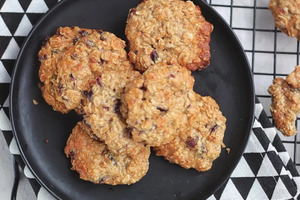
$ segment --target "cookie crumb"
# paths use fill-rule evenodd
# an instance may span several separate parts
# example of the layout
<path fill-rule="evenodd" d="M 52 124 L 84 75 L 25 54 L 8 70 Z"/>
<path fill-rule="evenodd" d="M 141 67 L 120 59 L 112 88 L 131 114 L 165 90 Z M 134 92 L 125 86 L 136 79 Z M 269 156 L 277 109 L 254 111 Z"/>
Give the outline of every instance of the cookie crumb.
<path fill-rule="evenodd" d="M 226 148 L 227 153 L 229 154 L 231 149 L 230 148 Z"/>
<path fill-rule="evenodd" d="M 34 98 L 32 101 L 34 105 L 38 105 L 38 103 Z"/>

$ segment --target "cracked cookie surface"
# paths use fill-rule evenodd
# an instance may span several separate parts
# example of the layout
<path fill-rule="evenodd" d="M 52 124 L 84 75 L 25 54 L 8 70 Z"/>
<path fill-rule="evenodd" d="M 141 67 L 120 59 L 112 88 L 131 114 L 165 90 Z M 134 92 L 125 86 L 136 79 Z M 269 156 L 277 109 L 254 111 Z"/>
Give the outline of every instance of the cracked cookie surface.
<path fill-rule="evenodd" d="M 79 113 L 81 113 L 83 104 L 88 98 L 88 92 L 92 86 L 96 83 L 96 78 L 104 71 L 108 69 L 120 70 L 127 69 L 132 69 L 132 66 L 127 59 L 127 54 L 125 50 L 125 42 L 111 33 L 100 30 L 88 29 L 84 29 L 77 27 L 65 27 L 57 29 L 57 34 L 51 37 L 42 48 L 39 53 L 41 64 L 39 73 L 40 79 L 43 84 L 42 89 L 42 93 L 44 98 L 48 104 L 52 105 L 54 109 L 62 113 L 66 113 L 74 109 Z"/>
<path fill-rule="evenodd" d="M 95 84 L 89 92 L 90 96 L 89 100 L 84 107 L 84 118 L 85 122 L 90 126 L 93 131 L 94 135 L 105 143 L 111 151 L 117 152 L 121 152 L 125 147 L 127 148 L 137 146 L 142 146 L 145 145 L 137 142 L 132 139 L 131 130 L 127 125 L 120 113 L 120 101 L 121 95 L 124 91 L 125 86 L 131 81 L 142 76 L 139 72 L 131 70 L 121 70 L 117 71 L 111 70 L 105 70 L 96 80 L 97 84 Z"/>
<path fill-rule="evenodd" d="M 93 182 L 94 183 L 114 185 L 121 184 L 131 184 L 138 181 L 147 173 L 149 165 L 148 159 L 150 154 L 150 147 L 142 147 L 128 148 L 126 152 L 117 154 L 113 152 L 111 152 L 103 142 L 94 139 L 89 136 L 92 130 L 83 122 L 79 122 L 74 128 L 66 144 L 65 151 L 66 156 L 71 158 L 72 169 L 77 171 L 79 174 L 81 179 Z"/>
<path fill-rule="evenodd" d="M 194 100 L 195 94 L 193 91 L 194 78 L 191 76 L 191 72 L 185 68 L 177 65 L 168 65 L 165 63 L 158 63 L 146 71 L 141 77 L 134 80 L 125 88 L 125 93 L 121 98 L 121 112 L 132 132 L 133 139 L 140 142 L 144 142 L 151 146 L 158 146 L 170 142 L 178 133 L 179 128 L 186 123 L 186 117 L 185 113 L 190 104 L 190 102 Z"/>
<path fill-rule="evenodd" d="M 296 134 L 297 132 L 295 124 L 295 121 L 300 113 L 300 84 L 299 80 L 300 74 L 300 67 L 296 66 L 295 70 L 287 76 L 286 80 L 280 77 L 278 77 L 273 80 L 273 84 L 269 87 L 268 91 L 271 96 L 271 104 L 270 109 L 274 123 L 277 129 L 282 132 L 286 136 L 291 136 Z"/>
<path fill-rule="evenodd" d="M 164 158 L 172 163 L 175 163 L 187 169 L 194 168 L 199 171 L 206 171 L 210 169 L 214 160 L 220 155 L 224 134 L 226 127 L 226 118 L 222 114 L 216 101 L 210 97 L 203 97 L 197 94 L 196 101 L 191 103 L 191 105 L 188 109 L 187 114 L 187 125 L 182 129 L 177 137 L 167 144 L 156 147 L 154 147 L 154 150 L 158 156 L 164 156 Z"/>
<path fill-rule="evenodd" d="M 138 70 L 143 72 L 156 63 L 162 62 L 166 62 L 169 64 L 173 64 L 177 63 L 193 71 L 206 68 L 210 63 L 210 48 L 209 44 L 210 40 L 210 36 L 213 29 L 213 25 L 206 21 L 202 15 L 199 7 L 194 5 L 192 1 L 170 0 L 143 0 L 136 8 L 132 8 L 129 12 L 125 32 L 127 38 L 129 42 L 129 58 L 131 62 L 133 62 Z"/>
<path fill-rule="evenodd" d="M 272 14 L 274 18 L 276 27 L 278 27 L 281 31 L 285 33 L 289 36 L 298 38 L 299 41 L 300 37 L 300 15 L 299 17 L 300 11 L 300 0 L 270 0 L 269 7 L 269 8 L 272 12 Z"/>

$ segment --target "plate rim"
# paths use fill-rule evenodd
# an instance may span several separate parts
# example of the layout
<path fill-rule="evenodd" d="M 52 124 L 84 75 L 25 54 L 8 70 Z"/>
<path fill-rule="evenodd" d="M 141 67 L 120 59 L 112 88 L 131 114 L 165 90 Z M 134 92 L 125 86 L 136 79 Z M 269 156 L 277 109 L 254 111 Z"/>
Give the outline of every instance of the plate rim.
<path fill-rule="evenodd" d="M 244 134 L 246 135 L 242 143 L 242 148 L 239 149 L 238 158 L 232 163 L 234 167 L 230 169 L 227 177 L 220 181 L 220 184 L 212 190 L 211 194 L 209 194 L 204 198 L 207 198 L 215 193 L 221 186 L 225 184 L 230 177 L 232 173 L 236 168 L 241 159 L 246 147 L 250 137 L 252 127 L 254 122 L 255 116 L 255 99 L 256 97 L 255 92 L 255 88 L 253 76 L 248 58 L 246 55 L 244 48 L 236 34 L 230 26 L 222 16 L 209 4 L 203 0 L 190 0 L 193 2 L 202 10 L 196 1 L 199 1 L 206 5 L 208 8 L 218 16 L 218 18 L 230 33 L 238 44 L 237 47 L 242 54 L 243 54 L 243 58 L 247 66 L 245 70 L 247 73 L 247 77 L 250 81 L 249 82 L 250 89 L 249 93 L 251 97 L 251 104 L 249 107 L 250 111 L 249 116 L 249 121 L 246 125 L 248 126 Z M 52 13 L 61 6 L 67 2 L 70 2 L 70 0 L 62 0 L 58 2 L 51 8 L 46 12 L 43 15 L 37 22 L 27 35 L 26 38 L 21 46 L 13 68 L 10 85 L 9 92 L 9 114 L 13 135 L 16 141 L 18 149 L 20 150 L 20 155 L 23 161 L 33 175 L 35 179 L 39 183 L 41 187 L 43 187 L 49 192 L 57 199 L 62 199 L 42 181 L 40 177 L 37 175 L 28 161 L 22 148 L 21 149 L 21 144 L 16 130 L 15 123 L 14 124 L 15 119 L 13 113 L 14 112 L 13 103 L 14 83 L 17 72 L 20 65 L 19 63 L 22 55 L 25 50 L 24 46 L 25 47 L 36 30 L 45 19 Z"/>

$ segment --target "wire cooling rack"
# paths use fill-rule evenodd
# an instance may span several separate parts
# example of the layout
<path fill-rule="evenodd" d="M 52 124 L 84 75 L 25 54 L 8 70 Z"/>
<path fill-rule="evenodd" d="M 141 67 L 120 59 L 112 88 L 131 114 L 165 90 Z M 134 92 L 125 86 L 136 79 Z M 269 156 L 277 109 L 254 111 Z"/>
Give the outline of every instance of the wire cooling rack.
<path fill-rule="evenodd" d="M 274 78 L 279 76 L 284 77 L 291 73 L 296 65 L 299 65 L 299 41 L 294 38 L 290 38 L 274 26 L 274 21 L 271 12 L 268 8 L 268 4 L 270 0 L 208 0 L 206 1 L 220 13 L 232 28 L 239 38 L 244 48 L 250 64 L 253 75 L 256 92 L 258 98 L 262 104 L 271 122 L 272 118 L 269 109 L 271 98 L 267 91 L 268 88 Z M 296 153 L 300 150 L 300 136 L 284 137 L 278 130 L 278 133 L 291 157 L 296 165 L 298 171 L 300 171 L 300 152 Z M 297 117 L 296 125 L 299 134 L 300 132 L 300 119 Z"/>

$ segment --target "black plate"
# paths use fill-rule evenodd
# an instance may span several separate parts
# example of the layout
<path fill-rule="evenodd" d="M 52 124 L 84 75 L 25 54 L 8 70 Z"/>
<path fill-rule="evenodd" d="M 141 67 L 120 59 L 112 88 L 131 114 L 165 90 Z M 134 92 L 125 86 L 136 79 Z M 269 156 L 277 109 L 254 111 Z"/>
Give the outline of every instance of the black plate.
<path fill-rule="evenodd" d="M 215 27 L 212 35 L 211 46 L 212 57 L 210 66 L 205 70 L 192 73 L 196 78 L 194 90 L 202 95 L 210 95 L 219 103 L 221 110 L 227 119 L 227 129 L 225 135 L 224 142 L 231 150 L 229 156 L 223 148 L 221 155 L 215 162 L 211 170 L 204 173 L 200 173 L 193 169 L 187 170 L 166 161 L 161 157 L 157 157 L 152 154 L 150 158 L 150 168 L 146 176 L 136 184 L 129 186 L 119 186 L 97 185 L 79 179 L 78 174 L 70 169 L 70 160 L 66 158 L 63 152 L 66 141 L 72 129 L 80 118 L 74 112 L 64 115 L 54 111 L 41 97 L 41 92 L 38 86 L 39 81 L 38 76 L 39 63 L 37 54 L 46 35 L 52 35 L 59 26 L 78 26 L 88 28 L 100 28 L 114 33 L 125 40 L 124 31 L 128 9 L 136 6 L 141 0 L 66 0 L 61 2 L 48 12 L 32 30 L 20 51 L 13 74 L 10 95 L 10 112 L 13 131 L 23 159 L 40 183 L 56 197 L 62 199 L 101 199 L 105 200 L 134 199 L 152 200 L 157 199 L 202 199 L 208 197 L 228 178 L 240 159 L 247 142 L 253 119 L 254 101 L 254 92 L 251 74 L 247 60 L 239 42 L 226 23 L 210 6 L 200 0 L 193 1 L 201 7 L 203 14 Z M 36 106 L 32 102 L 33 98 L 40 103 Z"/>

